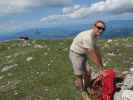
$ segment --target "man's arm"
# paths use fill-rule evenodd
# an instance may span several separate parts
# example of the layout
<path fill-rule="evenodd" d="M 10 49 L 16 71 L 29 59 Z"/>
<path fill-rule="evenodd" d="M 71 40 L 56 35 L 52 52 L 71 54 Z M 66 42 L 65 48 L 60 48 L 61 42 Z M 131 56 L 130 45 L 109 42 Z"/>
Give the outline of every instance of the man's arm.
<path fill-rule="evenodd" d="M 100 48 L 98 47 L 96 47 L 96 50 L 95 48 L 97 56 L 100 61 L 100 62 L 103 67 L 102 57 L 100 52 Z"/>
<path fill-rule="evenodd" d="M 103 70 L 103 66 L 101 57 L 100 53 L 98 49 L 91 49 L 87 48 L 85 49 L 87 54 L 90 58 L 96 65 L 97 66 L 98 66 L 100 70 Z"/>

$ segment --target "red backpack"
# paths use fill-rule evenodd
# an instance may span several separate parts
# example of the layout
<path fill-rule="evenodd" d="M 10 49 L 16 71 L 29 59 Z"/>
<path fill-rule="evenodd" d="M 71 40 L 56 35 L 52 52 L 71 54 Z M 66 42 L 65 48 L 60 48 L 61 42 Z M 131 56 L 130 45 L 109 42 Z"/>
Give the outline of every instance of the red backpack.
<path fill-rule="evenodd" d="M 106 69 L 108 70 L 104 70 L 96 79 L 93 83 L 92 87 L 93 93 L 96 98 L 96 100 L 113 100 L 113 96 L 115 91 L 115 87 L 116 87 L 114 83 L 115 79 L 115 71 L 112 69 Z"/>

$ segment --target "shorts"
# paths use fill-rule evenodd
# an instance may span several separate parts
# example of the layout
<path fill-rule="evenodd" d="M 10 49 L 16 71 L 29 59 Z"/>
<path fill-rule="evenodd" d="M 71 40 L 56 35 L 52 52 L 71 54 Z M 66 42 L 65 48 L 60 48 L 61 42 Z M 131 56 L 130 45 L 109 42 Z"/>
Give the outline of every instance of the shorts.
<path fill-rule="evenodd" d="M 69 56 L 70 60 L 73 66 L 73 70 L 75 75 L 83 75 L 85 71 L 86 73 L 86 71 L 89 72 L 90 72 L 90 68 L 88 63 L 87 62 L 87 56 L 84 54 L 79 54 L 71 50 L 70 49 Z"/>

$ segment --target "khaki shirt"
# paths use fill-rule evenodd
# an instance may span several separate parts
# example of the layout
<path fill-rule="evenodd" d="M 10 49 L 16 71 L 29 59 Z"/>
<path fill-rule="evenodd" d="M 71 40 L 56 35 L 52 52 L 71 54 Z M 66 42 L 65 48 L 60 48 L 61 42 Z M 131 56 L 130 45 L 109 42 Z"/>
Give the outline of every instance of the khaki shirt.
<path fill-rule="evenodd" d="M 85 48 L 94 49 L 96 46 L 96 41 L 95 34 L 92 29 L 90 30 L 88 30 L 81 32 L 74 38 L 72 43 L 70 47 L 70 50 L 74 51 L 80 54 L 84 54 L 85 52 Z"/>

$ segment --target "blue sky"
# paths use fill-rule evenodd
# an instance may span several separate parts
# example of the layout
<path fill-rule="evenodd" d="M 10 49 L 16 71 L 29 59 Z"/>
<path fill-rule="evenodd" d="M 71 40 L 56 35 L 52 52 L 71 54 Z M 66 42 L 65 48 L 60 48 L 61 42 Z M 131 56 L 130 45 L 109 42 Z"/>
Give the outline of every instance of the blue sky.
<path fill-rule="evenodd" d="M 98 19 L 101 19 L 106 21 L 115 20 L 133 20 L 133 0 L 0 0 L 0 34 L 2 34 L 16 32 L 32 28 L 52 27 L 56 27 L 58 26 L 75 24 L 86 23 L 91 23 Z"/>

